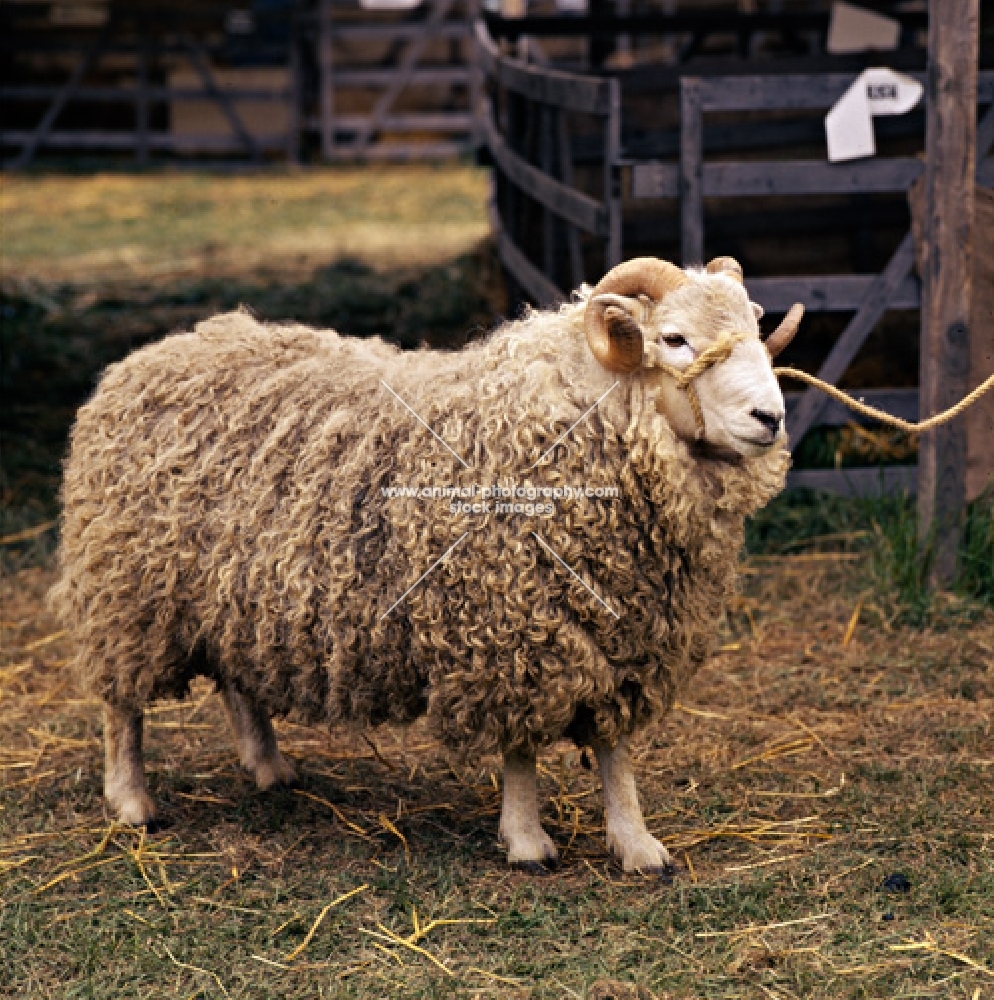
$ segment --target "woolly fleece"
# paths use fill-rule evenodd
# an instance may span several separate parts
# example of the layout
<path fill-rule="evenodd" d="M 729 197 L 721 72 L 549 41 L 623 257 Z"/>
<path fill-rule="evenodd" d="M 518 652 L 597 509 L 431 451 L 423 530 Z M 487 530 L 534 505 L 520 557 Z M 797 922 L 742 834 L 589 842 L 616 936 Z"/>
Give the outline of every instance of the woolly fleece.
<path fill-rule="evenodd" d="M 535 750 L 564 736 L 613 742 L 663 714 L 703 661 L 734 584 L 745 518 L 782 489 L 789 459 L 784 448 L 734 463 L 706 458 L 678 439 L 655 407 L 651 378 L 626 377 L 536 469 L 530 467 L 615 381 L 592 360 L 583 335 L 583 296 L 555 311 L 533 312 L 456 353 L 402 352 L 378 339 L 360 340 L 299 326 L 262 324 L 243 311 L 220 315 L 133 354 L 107 370 L 93 397 L 79 412 L 65 469 L 60 578 L 53 600 L 76 641 L 76 666 L 92 692 L 114 706 L 135 710 L 162 696 L 183 696 L 195 674 L 231 681 L 271 713 L 311 723 L 405 723 L 427 712 L 433 732 L 453 751 Z M 619 498 L 558 501 L 556 516 L 452 515 L 448 499 L 384 498 L 382 487 L 508 482 L 524 484 L 619 486 Z M 615 618 L 537 542 L 533 530 L 619 615 Z M 383 379 L 470 467 L 466 469 L 380 384 Z M 466 531 L 454 551 L 388 614 L 389 607 Z"/>

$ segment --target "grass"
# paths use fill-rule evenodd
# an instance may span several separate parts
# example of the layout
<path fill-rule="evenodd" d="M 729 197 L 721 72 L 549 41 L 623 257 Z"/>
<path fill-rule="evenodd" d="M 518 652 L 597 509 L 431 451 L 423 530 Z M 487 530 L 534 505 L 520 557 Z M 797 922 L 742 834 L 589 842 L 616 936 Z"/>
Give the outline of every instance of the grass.
<path fill-rule="evenodd" d="M 152 714 L 146 743 L 152 789 L 171 825 L 153 836 L 110 824 L 101 797 L 98 707 L 81 696 L 64 669 L 68 647 L 40 606 L 49 573 L 31 567 L 4 581 L 6 637 L 0 679 L 5 734 L 0 753 L 0 982 L 17 997 L 593 997 L 613 982 L 658 998 L 987 996 L 994 986 L 994 867 L 990 772 L 994 759 L 989 722 L 994 703 L 994 614 L 984 613 L 950 631 L 893 626 L 866 589 L 870 570 L 863 556 L 802 554 L 751 559 L 743 592 L 728 618 L 721 649 L 670 717 L 638 741 L 637 768 L 649 827 L 669 845 L 681 867 L 671 886 L 624 876 L 609 864 L 596 779 L 570 744 L 556 745 L 541 759 L 542 814 L 564 857 L 559 873 L 539 879 L 508 871 L 496 843 L 498 761 L 488 758 L 453 767 L 421 727 L 354 735 L 280 724 L 280 739 L 302 776 L 297 791 L 257 794 L 238 766 L 216 694 L 201 684 L 188 702 L 160 704 Z M 898 873 L 910 882 L 906 892 L 892 886 Z"/>
<path fill-rule="evenodd" d="M 150 713 L 146 749 L 152 789 L 170 825 L 153 836 L 111 824 L 101 797 L 100 713 L 66 670 L 71 647 L 45 610 L 60 458 L 71 415 L 104 365 L 132 348 L 220 309 L 247 302 L 257 313 L 452 345 L 504 309 L 492 252 L 478 242 L 485 227 L 483 176 L 473 171 L 381 170 L 215 179 L 193 175 L 4 178 L 3 535 L 41 527 L 0 554 L 0 997 L 373 998 L 493 997 L 604 1000 L 729 998 L 994 997 L 994 738 L 994 611 L 991 607 L 994 523 L 989 499 L 971 508 L 964 529 L 958 594 L 930 594 L 920 588 L 909 501 L 898 498 L 856 503 L 799 492 L 781 498 L 751 524 L 743 589 L 726 618 L 717 653 L 671 715 L 639 740 L 637 770 L 648 823 L 681 865 L 672 885 L 623 876 L 606 856 L 597 777 L 568 743 L 552 747 L 541 759 L 542 815 L 564 858 L 557 874 L 539 879 L 508 871 L 496 841 L 499 763 L 492 757 L 454 766 L 421 727 L 356 734 L 279 723 L 280 741 L 302 776 L 297 790 L 260 795 L 240 771 L 217 696 L 204 684 L 184 703 L 161 703 Z"/>
<path fill-rule="evenodd" d="M 295 267 L 349 256 L 380 267 L 433 264 L 471 250 L 488 232 L 485 209 L 487 174 L 474 168 L 412 166 L 401 169 L 371 166 L 353 170 L 272 171 L 230 177 L 191 172 L 112 173 L 76 178 L 59 175 L 5 175 L 0 195 L 4 224 L 4 270 L 6 279 L 47 285 L 60 282 L 93 284 L 95 280 L 116 284 L 210 274 L 242 274 L 260 264 Z"/>
<path fill-rule="evenodd" d="M 756 554 L 787 553 L 813 547 L 825 551 L 864 555 L 867 560 L 870 584 L 880 605 L 888 609 L 888 622 L 920 626 L 930 622 L 937 625 L 944 617 L 970 614 L 970 607 L 994 607 L 994 492 L 989 491 L 967 507 L 961 530 L 957 577 L 950 592 L 939 592 L 931 582 L 929 544 L 919 545 L 916 501 L 903 493 L 853 498 L 835 497 L 797 489 L 778 498 L 748 524 L 747 549 Z"/>

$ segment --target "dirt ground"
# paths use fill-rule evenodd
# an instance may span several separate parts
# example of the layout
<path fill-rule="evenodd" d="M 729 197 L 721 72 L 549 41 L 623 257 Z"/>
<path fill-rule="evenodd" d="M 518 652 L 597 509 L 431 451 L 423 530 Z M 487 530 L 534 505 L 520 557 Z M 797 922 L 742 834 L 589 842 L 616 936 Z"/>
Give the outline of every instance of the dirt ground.
<path fill-rule="evenodd" d="M 510 871 L 497 844 L 498 760 L 451 763 L 421 727 L 347 734 L 278 723 L 280 741 L 301 775 L 296 789 L 259 794 L 241 770 L 215 693 L 202 683 L 184 703 L 160 703 L 150 714 L 145 747 L 151 787 L 169 825 L 154 835 L 112 824 L 101 795 L 102 758 L 99 708 L 80 691 L 67 667 L 71 646 L 43 605 L 52 570 L 59 462 L 67 426 L 102 365 L 141 343 L 243 301 L 266 317 L 291 316 L 360 333 L 399 328 L 412 346 L 435 330 L 454 345 L 502 311 L 492 252 L 484 245 L 486 178 L 475 170 L 349 171 L 238 179 L 239 188 L 185 175 L 3 178 L 4 435 L 0 618 L 0 997 L 357 998 L 483 997 L 603 1000 L 730 998 L 994 998 L 994 614 L 990 602 L 940 594 L 916 617 L 880 579 L 880 549 L 868 530 L 844 530 L 787 501 L 754 528 L 740 596 L 730 610 L 714 656 L 670 715 L 637 741 L 637 772 L 648 824 L 680 863 L 672 883 L 621 875 L 606 854 L 598 778 L 571 744 L 553 746 L 541 758 L 542 813 L 563 857 L 559 871 L 541 878 Z"/>

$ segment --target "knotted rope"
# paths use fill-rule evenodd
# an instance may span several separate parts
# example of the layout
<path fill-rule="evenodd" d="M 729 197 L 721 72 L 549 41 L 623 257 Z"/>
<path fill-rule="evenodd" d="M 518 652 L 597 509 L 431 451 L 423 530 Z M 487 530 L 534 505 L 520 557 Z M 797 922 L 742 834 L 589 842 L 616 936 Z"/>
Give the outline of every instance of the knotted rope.
<path fill-rule="evenodd" d="M 789 367 L 777 367 L 772 370 L 779 377 L 793 378 L 819 389 L 857 413 L 911 435 L 920 434 L 953 420 L 994 388 L 994 374 L 989 377 L 955 405 L 940 413 L 916 423 L 910 422 L 859 401 L 833 385 L 803 371 Z"/>

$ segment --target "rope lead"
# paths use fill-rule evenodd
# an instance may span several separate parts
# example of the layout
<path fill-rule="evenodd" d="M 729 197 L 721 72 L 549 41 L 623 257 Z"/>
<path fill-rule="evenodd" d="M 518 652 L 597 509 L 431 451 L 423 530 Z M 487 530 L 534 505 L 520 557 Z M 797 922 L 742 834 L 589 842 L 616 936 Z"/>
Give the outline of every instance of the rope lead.
<path fill-rule="evenodd" d="M 856 400 L 845 392 L 809 373 L 789 367 L 775 367 L 773 373 L 779 377 L 786 377 L 798 380 L 820 389 L 855 412 L 911 435 L 920 434 L 949 422 L 954 419 L 994 388 L 994 374 L 952 407 L 923 421 L 912 423 Z"/>

